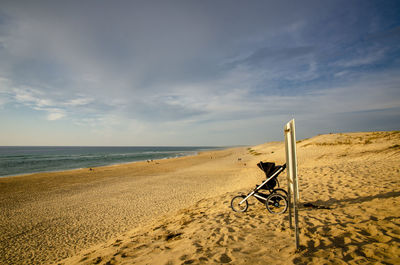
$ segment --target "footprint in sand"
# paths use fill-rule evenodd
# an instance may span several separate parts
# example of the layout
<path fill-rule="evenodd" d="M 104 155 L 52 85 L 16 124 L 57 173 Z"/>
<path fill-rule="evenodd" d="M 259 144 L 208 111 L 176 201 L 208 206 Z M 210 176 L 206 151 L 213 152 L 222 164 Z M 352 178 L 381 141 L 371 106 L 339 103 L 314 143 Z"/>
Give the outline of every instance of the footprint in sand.
<path fill-rule="evenodd" d="M 183 264 L 192 264 L 196 261 L 192 259 L 188 260 L 187 260 L 182 263 Z"/>
<path fill-rule="evenodd" d="M 93 264 L 99 264 L 102 260 L 102 258 L 100 257 L 98 257 L 93 260 Z"/>
<path fill-rule="evenodd" d="M 229 217 L 226 217 L 224 220 L 225 224 L 228 225 L 232 222 L 231 221 Z"/>
<path fill-rule="evenodd" d="M 223 246 L 223 242 L 225 241 L 225 236 L 223 235 L 218 239 L 219 240 L 215 243 L 221 246 Z"/>
<path fill-rule="evenodd" d="M 113 264 L 116 264 L 116 260 L 114 256 L 113 258 L 112 258 L 107 262 L 105 263 L 106 265 L 111 264 L 109 265 Z"/>
<path fill-rule="evenodd" d="M 219 262 L 224 263 L 228 263 L 232 261 L 232 259 L 226 254 L 222 254 L 220 257 Z"/>
<path fill-rule="evenodd" d="M 200 262 L 204 263 L 208 261 L 208 258 L 204 257 L 200 257 L 199 260 Z"/>
<path fill-rule="evenodd" d="M 121 245 L 122 241 L 123 240 L 117 239 L 113 245 L 111 246 L 118 247 Z"/>

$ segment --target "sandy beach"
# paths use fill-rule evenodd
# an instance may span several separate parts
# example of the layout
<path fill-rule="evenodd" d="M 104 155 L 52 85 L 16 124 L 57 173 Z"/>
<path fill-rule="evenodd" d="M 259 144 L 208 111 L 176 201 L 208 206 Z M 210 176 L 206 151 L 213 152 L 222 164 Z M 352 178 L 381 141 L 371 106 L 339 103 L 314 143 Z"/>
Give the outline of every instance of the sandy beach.
<path fill-rule="evenodd" d="M 299 173 L 300 202 L 306 205 L 299 210 L 301 248 L 295 252 L 293 233 L 289 228 L 287 214 L 275 215 L 269 214 L 264 205 L 252 198 L 247 213 L 235 213 L 230 208 L 230 201 L 233 196 L 246 193 L 265 178 L 265 174 L 255 165 L 260 161 L 271 161 L 282 165 L 285 159 L 284 142 L 273 142 L 251 147 L 242 147 L 202 153 L 194 156 L 95 168 L 92 172 L 86 169 L 12 177 L 0 178 L 0 264 L 265 264 L 400 264 L 400 132 L 369 132 L 320 135 L 297 143 Z M 279 178 L 282 187 L 286 189 L 286 171 Z"/>

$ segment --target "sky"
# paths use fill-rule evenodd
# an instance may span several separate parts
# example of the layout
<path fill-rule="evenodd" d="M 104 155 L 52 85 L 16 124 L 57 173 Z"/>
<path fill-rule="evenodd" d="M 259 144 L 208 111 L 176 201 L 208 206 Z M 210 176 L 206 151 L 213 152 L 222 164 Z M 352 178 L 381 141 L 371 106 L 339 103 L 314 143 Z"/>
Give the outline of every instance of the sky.
<path fill-rule="evenodd" d="M 233 1 L 218 0 L 147 1 L 84 1 L 0 0 L 0 145 L 59 145 L 110 146 L 163 145 L 216 146 L 253 145 L 271 141 L 283 141 L 283 127 L 291 119 L 295 118 L 297 139 L 309 138 L 318 134 L 357 131 L 400 130 L 400 1 L 340 1 Z"/>

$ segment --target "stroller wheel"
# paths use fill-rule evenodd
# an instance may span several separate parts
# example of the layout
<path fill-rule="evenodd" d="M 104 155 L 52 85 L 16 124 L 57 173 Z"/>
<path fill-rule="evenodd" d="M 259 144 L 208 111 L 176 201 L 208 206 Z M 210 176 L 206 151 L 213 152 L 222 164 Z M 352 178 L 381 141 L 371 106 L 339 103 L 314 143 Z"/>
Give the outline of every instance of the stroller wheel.
<path fill-rule="evenodd" d="M 282 195 L 287 198 L 288 194 L 287 191 L 281 188 L 276 188 L 278 189 L 275 189 L 271 192 L 273 193 L 277 193 Z"/>
<path fill-rule="evenodd" d="M 248 203 L 247 200 L 240 204 L 240 202 L 247 196 L 241 195 L 237 195 L 239 196 L 235 196 L 231 201 L 231 207 L 233 211 L 238 212 L 243 212 L 247 211 L 248 207 Z"/>
<path fill-rule="evenodd" d="M 286 197 L 281 194 L 277 193 L 273 193 L 269 195 L 266 202 L 266 207 L 269 212 L 273 214 L 280 214 L 284 213 L 287 209 L 288 205 L 288 201 L 287 201 Z"/>

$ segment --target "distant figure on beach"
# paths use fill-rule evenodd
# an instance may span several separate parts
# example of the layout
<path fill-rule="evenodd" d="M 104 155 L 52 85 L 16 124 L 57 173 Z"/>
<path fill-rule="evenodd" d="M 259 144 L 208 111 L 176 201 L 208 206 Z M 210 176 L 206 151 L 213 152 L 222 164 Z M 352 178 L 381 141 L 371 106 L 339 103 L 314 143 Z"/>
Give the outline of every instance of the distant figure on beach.
<path fill-rule="evenodd" d="M 89 168 L 89 171 L 94 171 L 94 169 L 93 168 Z"/>

